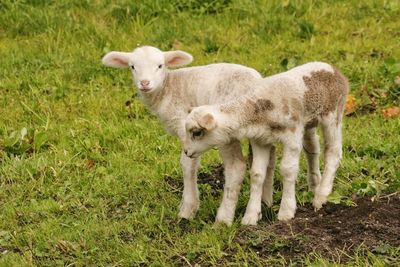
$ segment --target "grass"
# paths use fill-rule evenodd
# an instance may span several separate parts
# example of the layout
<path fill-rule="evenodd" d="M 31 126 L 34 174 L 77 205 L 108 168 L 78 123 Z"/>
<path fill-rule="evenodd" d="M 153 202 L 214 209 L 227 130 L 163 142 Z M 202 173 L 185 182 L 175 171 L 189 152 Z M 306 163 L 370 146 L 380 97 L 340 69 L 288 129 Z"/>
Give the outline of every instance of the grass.
<path fill-rule="evenodd" d="M 0 4 L 0 184 L 0 266 L 50 266 L 63 265 L 92 266 L 171 265 L 197 263 L 204 265 L 261 265 L 270 262 L 287 265 L 284 259 L 261 258 L 256 253 L 243 249 L 233 241 L 248 197 L 248 178 L 243 187 L 235 223 L 231 228 L 213 229 L 212 225 L 220 199 L 210 194 L 208 185 L 201 185 L 202 203 L 197 218 L 188 222 L 178 222 L 177 215 L 181 194 L 170 189 L 162 178 L 168 175 L 178 178 L 181 174 L 179 163 L 179 145 L 176 139 L 167 135 L 160 124 L 136 98 L 130 98 L 134 91 L 129 73 L 101 66 L 100 57 L 110 50 L 131 50 L 138 45 L 148 44 L 165 49 L 181 49 L 195 55 L 194 65 L 216 62 L 236 62 L 256 68 L 266 76 L 308 61 L 319 60 L 333 63 L 349 77 L 352 93 L 357 99 L 358 111 L 344 120 L 344 159 L 337 175 L 332 201 L 351 202 L 352 193 L 371 196 L 400 190 L 400 137 L 398 133 L 400 122 L 398 118 L 388 119 L 382 116 L 381 109 L 399 105 L 399 85 L 394 82 L 400 70 L 399 30 L 400 4 L 396 1 L 250 1 L 246 0 L 170 1 L 91 1 L 3 0 Z M 382 265 L 384 261 L 380 255 L 356 255 L 349 264 L 362 266 L 366 263 Z M 306 192 L 304 160 L 297 188 L 299 202 L 307 202 L 311 198 Z M 320 256 L 315 259 L 306 256 L 298 265 L 337 265 Z M 203 158 L 204 169 L 220 161 L 216 152 L 212 151 Z M 279 201 L 280 190 L 278 185 L 274 200 Z"/>

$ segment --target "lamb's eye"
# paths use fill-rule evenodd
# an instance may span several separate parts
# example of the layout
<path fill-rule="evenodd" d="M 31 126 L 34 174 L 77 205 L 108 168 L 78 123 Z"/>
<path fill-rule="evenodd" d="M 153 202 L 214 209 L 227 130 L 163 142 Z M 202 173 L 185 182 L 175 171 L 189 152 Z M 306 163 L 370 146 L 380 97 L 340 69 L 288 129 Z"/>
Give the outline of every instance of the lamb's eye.
<path fill-rule="evenodd" d="M 160 69 L 164 66 L 161 64 L 157 67 Z"/>
<path fill-rule="evenodd" d="M 135 69 L 134 65 L 131 65 L 131 69 L 134 70 L 135 70 Z"/>
<path fill-rule="evenodd" d="M 192 136 L 193 139 L 197 139 L 201 138 L 204 134 L 204 131 L 202 130 L 196 130 L 191 132 Z"/>

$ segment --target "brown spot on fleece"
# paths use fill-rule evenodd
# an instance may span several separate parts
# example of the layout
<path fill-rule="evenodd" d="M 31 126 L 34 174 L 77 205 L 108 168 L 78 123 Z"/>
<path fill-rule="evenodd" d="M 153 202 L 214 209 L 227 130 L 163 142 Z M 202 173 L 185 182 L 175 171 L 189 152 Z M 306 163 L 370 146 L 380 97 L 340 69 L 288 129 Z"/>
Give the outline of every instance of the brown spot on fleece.
<path fill-rule="evenodd" d="M 270 125 L 271 130 L 276 131 L 283 131 L 287 128 L 285 126 L 279 123 L 275 122 L 271 122 L 273 121 L 269 122 L 268 123 L 269 127 Z"/>
<path fill-rule="evenodd" d="M 289 113 L 288 99 L 287 98 L 283 98 L 282 101 L 282 107 L 283 105 L 282 109 L 284 114 L 288 115 Z"/>
<path fill-rule="evenodd" d="M 241 107 L 241 111 L 240 112 L 246 116 L 252 124 L 253 123 L 264 123 L 269 121 L 269 115 L 267 111 L 270 111 L 274 109 L 274 105 L 271 100 L 260 98 L 256 100 L 247 100 L 246 104 L 245 105 Z"/>
<path fill-rule="evenodd" d="M 300 117 L 300 114 L 298 112 L 294 112 L 291 114 L 291 118 L 290 116 L 291 120 L 292 120 L 296 122 L 299 121 Z"/>
<path fill-rule="evenodd" d="M 335 110 L 338 109 L 338 117 L 341 117 L 342 107 L 341 107 L 345 101 L 348 90 L 348 84 L 347 79 L 337 70 L 335 68 L 333 73 L 325 70 L 316 71 L 311 73 L 311 76 L 303 76 L 304 84 L 310 89 L 305 94 L 304 98 L 306 113 L 312 114 L 316 117 L 326 115 Z"/>
<path fill-rule="evenodd" d="M 295 98 L 291 98 L 290 101 L 291 106 L 290 110 L 291 120 L 298 122 L 299 120 L 303 113 L 303 107 L 302 103 L 299 99 Z"/>
<path fill-rule="evenodd" d="M 261 113 L 265 111 L 269 111 L 273 109 L 274 107 L 273 103 L 269 100 L 265 99 L 259 99 L 255 102 L 254 107 L 254 111 L 256 114 Z"/>
<path fill-rule="evenodd" d="M 220 110 L 222 113 L 226 113 L 228 114 L 232 113 L 236 111 L 236 108 L 231 105 L 228 105 L 224 104 L 220 106 Z"/>

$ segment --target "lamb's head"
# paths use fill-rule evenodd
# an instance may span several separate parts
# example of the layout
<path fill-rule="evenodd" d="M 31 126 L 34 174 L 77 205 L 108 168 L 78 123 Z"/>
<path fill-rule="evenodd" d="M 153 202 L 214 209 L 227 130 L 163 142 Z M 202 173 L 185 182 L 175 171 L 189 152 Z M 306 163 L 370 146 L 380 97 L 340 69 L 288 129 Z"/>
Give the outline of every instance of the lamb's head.
<path fill-rule="evenodd" d="M 194 158 L 199 157 L 203 153 L 215 146 L 220 146 L 229 143 L 230 138 L 229 137 L 228 132 L 223 130 L 224 120 L 223 116 L 216 106 L 205 105 L 205 106 L 196 107 L 191 110 L 185 121 L 185 126 L 186 134 L 184 144 L 184 148 L 185 154 L 189 157 Z"/>
<path fill-rule="evenodd" d="M 186 65 L 192 62 L 193 58 L 190 54 L 182 51 L 172 51 L 164 52 L 154 47 L 146 46 L 136 48 L 133 52 L 118 52 L 114 51 L 108 53 L 103 57 L 102 61 L 104 65 L 116 68 L 130 68 L 132 73 L 135 85 L 144 93 L 149 93 L 157 91 L 163 88 L 164 83 L 167 71 L 167 67 L 176 67 Z"/>

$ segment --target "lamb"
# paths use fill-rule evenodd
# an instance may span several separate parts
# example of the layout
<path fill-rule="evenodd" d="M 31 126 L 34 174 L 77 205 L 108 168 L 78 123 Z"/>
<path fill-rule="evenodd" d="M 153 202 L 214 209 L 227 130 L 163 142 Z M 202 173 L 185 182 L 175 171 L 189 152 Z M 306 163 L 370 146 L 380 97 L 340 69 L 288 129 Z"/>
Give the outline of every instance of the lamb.
<path fill-rule="evenodd" d="M 163 52 L 154 47 L 145 46 L 136 48 L 133 52 L 110 52 L 103 57 L 102 61 L 104 65 L 117 68 L 131 68 L 134 82 L 139 90 L 139 96 L 148 108 L 162 121 L 169 133 L 178 137 L 183 145 L 185 137 L 185 119 L 190 107 L 211 104 L 223 103 L 236 98 L 247 93 L 261 76 L 256 70 L 240 65 L 224 63 L 170 70 L 167 68 L 181 66 L 191 63 L 193 59 L 191 55 L 183 51 L 173 51 Z M 224 164 L 225 172 L 225 182 L 223 198 L 216 217 L 216 223 L 223 223 L 228 225 L 232 223 L 239 192 L 246 168 L 246 163 L 243 157 L 239 140 L 233 140 L 219 148 Z M 197 171 L 199 166 L 200 158 L 189 158 L 182 150 L 180 163 L 183 170 L 184 182 L 183 195 L 179 214 L 181 218 L 192 218 L 195 214 L 199 207 L 199 195 L 197 185 Z M 269 166 L 269 175 L 272 180 L 274 166 Z"/>
<path fill-rule="evenodd" d="M 295 181 L 298 173 L 300 153 L 303 145 L 308 161 L 309 185 L 314 192 L 313 206 L 318 210 L 325 203 L 332 190 L 334 177 L 342 156 L 342 137 L 341 130 L 343 111 L 348 91 L 348 81 L 336 68 L 326 63 L 318 62 L 312 62 L 294 68 L 288 71 L 254 82 L 250 87 L 250 93 L 235 100 L 222 104 L 206 105 L 194 108 L 187 117 L 185 123 L 186 135 L 184 150 L 189 157 L 195 158 L 212 147 L 227 144 L 232 140 L 249 139 L 253 149 L 253 162 L 251 170 L 251 186 L 250 197 L 242 223 L 247 224 L 256 224 L 261 217 L 261 199 L 266 192 L 262 188 L 272 143 L 279 142 L 283 144 L 283 157 L 281 162 L 280 171 L 283 177 L 283 190 L 281 203 L 278 215 L 278 220 L 288 220 L 294 217 L 296 208 L 295 187 Z M 319 138 L 315 131 L 319 123 L 322 127 L 324 138 L 324 155 L 325 165 L 322 178 L 319 169 Z"/>

